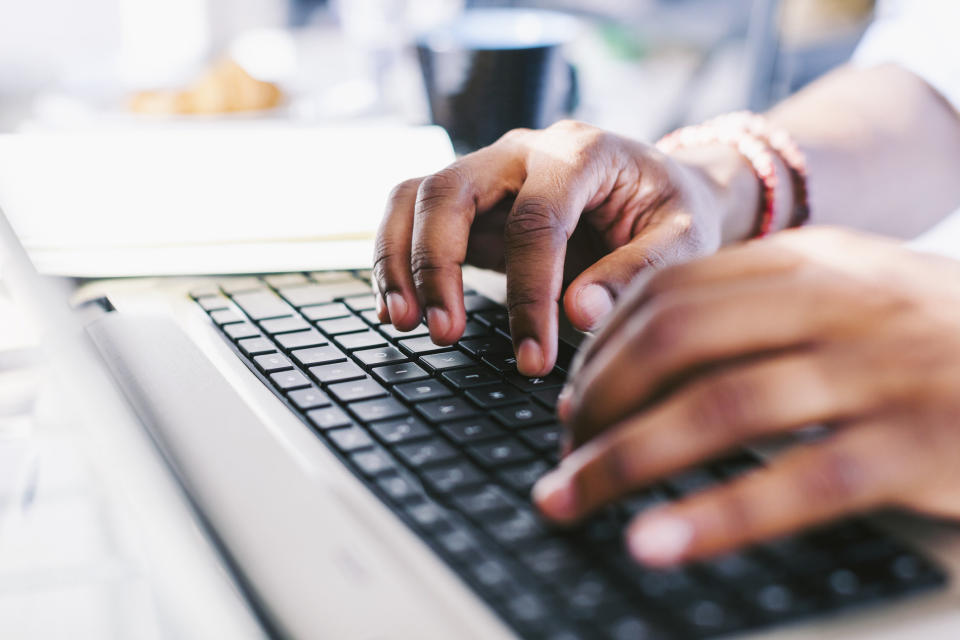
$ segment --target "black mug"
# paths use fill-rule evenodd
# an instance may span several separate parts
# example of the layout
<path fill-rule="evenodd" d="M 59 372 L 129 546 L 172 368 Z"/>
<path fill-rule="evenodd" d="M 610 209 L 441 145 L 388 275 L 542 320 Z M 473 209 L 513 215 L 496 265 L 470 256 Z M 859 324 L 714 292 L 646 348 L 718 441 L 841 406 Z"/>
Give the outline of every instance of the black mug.
<path fill-rule="evenodd" d="M 445 127 L 459 153 L 465 153 L 489 144 L 511 129 L 519 127 L 542 128 L 572 113 L 578 103 L 576 71 L 566 60 L 563 49 L 579 32 L 579 23 L 574 17 L 557 12 L 519 9 L 477 9 L 466 11 L 454 21 L 419 37 L 417 49 L 433 123 Z"/>

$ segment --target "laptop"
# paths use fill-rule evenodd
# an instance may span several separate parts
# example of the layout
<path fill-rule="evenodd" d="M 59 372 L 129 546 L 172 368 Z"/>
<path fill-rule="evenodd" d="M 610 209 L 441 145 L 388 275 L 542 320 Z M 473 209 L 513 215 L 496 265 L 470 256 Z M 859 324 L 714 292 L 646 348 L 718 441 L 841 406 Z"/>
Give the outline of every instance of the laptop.
<path fill-rule="evenodd" d="M 555 528 L 540 518 L 527 496 L 534 481 L 557 461 L 560 430 L 553 409 L 577 340 L 561 343 L 557 370 L 540 379 L 519 376 L 510 346 L 506 315 L 488 278 L 468 270 L 465 303 L 469 319 L 464 337 L 453 347 L 434 345 L 423 327 L 403 334 L 377 320 L 367 271 L 305 272 L 210 278 L 129 279 L 89 283 L 72 297 L 85 301 L 83 317 L 66 311 L 67 294 L 36 274 L 7 221 L 0 215 L 5 282 L 51 338 L 44 341 L 85 396 L 96 423 L 116 423 L 114 432 L 99 431 L 102 446 L 128 441 L 115 481 L 151 492 L 141 510 L 174 545 L 161 564 L 182 569 L 183 606 L 196 615 L 182 635 L 202 637 L 377 638 L 511 638 L 644 640 L 666 638 L 955 638 L 960 632 L 960 598 L 949 576 L 960 568 L 960 538 L 949 526 L 894 517 L 853 518 L 682 568 L 655 571 L 635 564 L 625 552 L 621 531 L 628 518 L 652 505 L 679 498 L 764 464 L 762 455 L 743 449 L 645 488 L 573 528 Z"/>

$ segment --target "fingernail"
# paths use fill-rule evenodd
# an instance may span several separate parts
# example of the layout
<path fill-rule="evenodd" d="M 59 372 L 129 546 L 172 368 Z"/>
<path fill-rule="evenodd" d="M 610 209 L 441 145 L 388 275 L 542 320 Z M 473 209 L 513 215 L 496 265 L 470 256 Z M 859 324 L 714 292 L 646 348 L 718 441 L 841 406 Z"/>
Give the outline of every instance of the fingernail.
<path fill-rule="evenodd" d="M 390 320 L 394 323 L 401 320 L 407 314 L 408 308 L 407 302 L 402 295 L 396 292 L 391 292 L 387 294 L 386 301 L 386 305 L 390 316 Z"/>
<path fill-rule="evenodd" d="M 572 390 L 568 387 L 564 387 L 558 396 L 557 401 L 557 414 L 561 421 L 565 421 L 569 420 L 572 407 L 571 401 L 572 397 Z"/>
<path fill-rule="evenodd" d="M 613 308 L 614 303 L 610 294 L 606 288 L 600 285 L 595 284 L 591 284 L 582 288 L 577 295 L 576 303 L 579 309 L 585 318 L 589 328 L 593 329 L 610 313 Z"/>
<path fill-rule="evenodd" d="M 532 499 L 545 514 L 552 518 L 568 519 L 574 517 L 576 501 L 572 484 L 564 473 L 554 471 L 540 478 L 532 490 Z"/>
<path fill-rule="evenodd" d="M 517 351 L 517 364 L 522 373 L 529 375 L 536 375 L 542 372 L 544 361 L 543 353 L 538 343 L 533 338 L 526 338 L 521 342 Z"/>
<path fill-rule="evenodd" d="M 427 323 L 431 336 L 435 339 L 439 337 L 444 336 L 448 333 L 450 326 L 450 320 L 449 315 L 444 309 L 437 307 L 430 307 L 427 311 Z"/>
<path fill-rule="evenodd" d="M 657 566 L 672 565 L 680 561 L 693 538 L 693 527 L 688 521 L 674 516 L 664 515 L 650 515 L 640 522 L 629 535 L 628 544 L 630 551 L 635 558 L 643 563 Z"/>

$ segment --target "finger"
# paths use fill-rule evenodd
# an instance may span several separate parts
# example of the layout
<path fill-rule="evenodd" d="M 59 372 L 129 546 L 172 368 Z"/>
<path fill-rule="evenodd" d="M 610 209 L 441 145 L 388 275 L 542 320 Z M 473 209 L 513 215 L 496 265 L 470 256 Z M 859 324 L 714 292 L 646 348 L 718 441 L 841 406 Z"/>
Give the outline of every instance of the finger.
<path fill-rule="evenodd" d="M 922 439 L 909 426 L 892 420 L 874 423 L 865 422 L 854 425 L 817 444 L 797 448 L 777 459 L 769 468 L 748 474 L 726 485 L 695 495 L 675 504 L 648 512 L 638 517 L 628 528 L 628 546 L 637 560 L 653 566 L 666 566 L 713 555 L 745 545 L 787 534 L 843 515 L 893 503 L 899 495 L 912 490 L 923 474 L 916 462 L 929 454 Z"/>
<path fill-rule="evenodd" d="M 419 322 L 420 314 L 410 269 L 410 252 L 413 222 L 413 213 L 417 192 L 423 178 L 415 178 L 405 181 L 394 188 L 389 197 L 385 215 L 377 232 L 373 270 L 373 277 L 377 291 L 377 309 L 380 320 L 392 322 L 399 330 L 412 330 Z"/>
<path fill-rule="evenodd" d="M 676 384 L 682 376 L 691 376 L 724 362 L 752 357 L 769 351 L 801 348 L 837 335 L 841 325 L 857 322 L 841 311 L 847 294 L 840 288 L 833 289 L 799 279 L 770 278 L 711 289 L 675 293 L 647 306 L 578 373 L 571 390 L 569 424 L 575 443 L 581 443 L 596 433 L 650 402 Z"/>
<path fill-rule="evenodd" d="M 431 337 L 437 344 L 449 344 L 459 338 L 465 325 L 461 264 L 465 261 L 472 224 L 478 211 L 489 209 L 509 194 L 516 193 L 525 178 L 524 154 L 517 141 L 520 133 L 505 138 L 491 146 L 468 155 L 442 171 L 427 177 L 420 184 L 414 211 L 412 238 L 411 266 L 418 302 L 426 318 Z"/>
<path fill-rule="evenodd" d="M 876 400 L 877 395 L 869 382 L 851 374 L 850 367 L 827 353 L 809 351 L 742 365 L 704 377 L 678 390 L 654 407 L 622 422 L 568 456 L 555 471 L 542 479 L 534 489 L 535 500 L 546 516 L 563 521 L 577 519 L 626 493 L 760 437 L 792 430 L 810 424 L 840 420 L 867 410 Z"/>
<path fill-rule="evenodd" d="M 629 285 L 643 271 L 655 270 L 692 258 L 692 249 L 684 239 L 689 231 L 688 226 L 683 220 L 670 217 L 664 223 L 652 225 L 630 241 L 602 258 L 581 273 L 567 288 L 564 298 L 564 307 L 568 318 L 574 327 L 582 331 L 593 331 L 613 312 L 615 302 Z"/>

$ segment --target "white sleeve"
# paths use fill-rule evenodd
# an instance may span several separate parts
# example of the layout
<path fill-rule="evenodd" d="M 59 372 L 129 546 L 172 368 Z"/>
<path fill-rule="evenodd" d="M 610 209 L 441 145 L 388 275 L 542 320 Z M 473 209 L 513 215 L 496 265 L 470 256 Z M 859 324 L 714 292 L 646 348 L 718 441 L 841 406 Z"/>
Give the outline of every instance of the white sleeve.
<path fill-rule="evenodd" d="M 887 63 L 894 63 L 915 73 L 937 90 L 960 111 L 960 20 L 960 0 L 879 0 L 874 23 L 868 29 L 853 56 L 853 63 L 861 67 Z"/>

